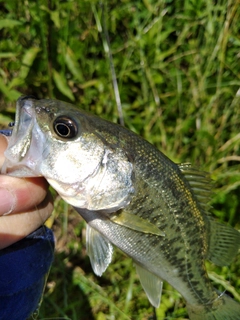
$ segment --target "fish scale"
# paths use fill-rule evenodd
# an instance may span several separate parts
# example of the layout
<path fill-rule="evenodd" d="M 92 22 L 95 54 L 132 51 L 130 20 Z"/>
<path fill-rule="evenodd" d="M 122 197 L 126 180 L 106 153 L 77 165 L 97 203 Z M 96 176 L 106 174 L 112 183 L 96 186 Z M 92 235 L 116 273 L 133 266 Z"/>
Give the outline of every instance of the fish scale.
<path fill-rule="evenodd" d="M 196 169 L 187 164 L 176 164 L 145 140 L 127 129 L 87 113 L 68 103 L 56 100 L 36 100 L 31 97 L 22 97 L 17 102 L 16 119 L 5 155 L 6 160 L 3 166 L 2 173 L 20 177 L 43 176 L 65 201 L 72 205 L 87 222 L 87 250 L 94 272 L 101 277 L 111 261 L 113 250 L 112 244 L 116 246 L 132 258 L 141 282 L 149 300 L 155 307 L 159 306 L 162 288 L 162 281 L 167 281 L 180 292 L 186 301 L 187 309 L 191 320 L 240 320 L 240 305 L 225 294 L 219 294 L 213 287 L 208 277 L 204 261 L 208 259 L 221 266 L 229 264 L 237 253 L 240 245 L 240 233 L 230 227 L 214 221 L 208 212 L 211 192 L 211 183 L 207 174 Z"/>
<path fill-rule="evenodd" d="M 139 146 L 137 141 L 133 141 L 135 137 L 125 135 L 122 140 L 126 142 L 120 146 L 125 150 L 126 149 L 126 145 L 131 144 L 132 147 L 131 152 L 135 157 L 134 162 L 135 166 L 135 176 L 139 176 L 136 173 L 137 169 L 141 174 L 141 180 L 148 181 L 148 185 L 153 186 L 153 188 L 148 188 L 149 192 L 147 195 L 149 199 L 156 199 L 161 203 L 165 202 L 161 195 L 163 192 L 158 193 L 161 189 L 165 194 L 169 194 L 169 190 L 173 191 L 165 201 L 167 202 L 167 206 L 170 206 L 170 212 L 174 212 L 174 210 L 181 213 L 183 209 L 180 207 L 186 208 L 186 201 L 189 197 L 189 192 L 187 189 L 188 197 L 183 197 L 183 206 L 179 200 L 174 204 L 172 200 L 181 198 L 184 187 L 182 182 L 180 188 L 174 185 L 178 180 L 178 175 L 174 173 L 169 175 L 169 168 L 176 166 L 175 164 L 168 165 L 168 168 L 161 170 L 163 159 L 169 162 L 171 161 L 154 150 L 149 154 L 145 155 L 143 143 Z M 166 236 L 169 240 L 161 239 L 163 243 L 159 249 L 164 256 L 165 248 L 171 247 L 170 259 L 170 263 L 179 269 L 179 273 L 185 274 L 184 283 L 194 278 L 193 274 L 186 274 L 185 270 L 187 262 L 184 260 L 181 264 L 174 254 L 179 252 L 182 247 L 180 244 L 185 241 L 179 236 L 170 239 Z M 150 221 L 154 218 L 146 212 L 144 208 L 149 208 L 149 203 L 145 200 L 144 207 L 139 208 L 138 203 L 141 196 L 137 194 L 132 200 L 126 211 L 137 214 Z M 193 238 L 191 232 L 195 235 L 199 234 L 198 241 L 201 248 L 205 246 L 202 240 L 201 244 L 201 235 L 204 230 L 199 230 L 199 219 L 197 224 L 198 228 L 194 227 L 195 222 L 190 224 L 186 216 L 186 209 L 183 219 L 179 214 L 178 221 L 179 225 L 188 224 L 183 226 L 184 230 L 189 230 L 189 239 Z M 212 288 L 209 280 L 201 286 L 206 288 L 206 298 L 201 297 L 201 302 L 203 301 L 208 302 L 215 299 L 216 295 Z M 162 219 L 158 219 L 158 225 L 165 224 L 165 225 L 170 223 L 166 221 L 167 216 L 162 216 Z M 192 218 L 192 211 L 200 217 L 201 215 L 195 207 L 194 210 L 189 211 L 189 218 Z M 176 219 L 169 228 L 171 236 L 175 234 L 175 230 L 171 227 L 176 223 Z M 156 248 L 155 243 L 159 245 L 159 239 L 154 240 L 149 246 Z M 143 184 L 140 180 L 135 182 L 138 188 Z M 189 254 L 193 259 L 194 257 L 195 247 Z M 171 280 L 171 275 L 169 275 L 167 281 L 174 286 Z M 160 212 L 158 207 L 153 207 L 152 211 Z M 189 287 L 192 291 L 197 292 L 197 289 L 192 289 L 192 286 L 190 282 Z M 197 293 L 198 295 L 203 296 L 202 290 Z M 122 249 L 128 255 L 132 256 L 132 253 L 129 253 Z M 201 262 L 200 272 L 204 266 Z M 149 270 L 152 267 L 147 265 Z M 163 181 L 161 186 L 159 181 Z M 157 260 L 161 262 L 161 257 Z M 208 292 L 213 292 L 212 296 Z M 168 256 L 168 250 L 165 255 Z M 148 142 L 146 147 L 149 147 Z M 195 274 L 196 278 L 199 276 Z M 204 280 L 208 279 L 206 276 Z M 136 203 L 134 200 L 136 197 Z M 198 303 L 199 301 L 194 302 Z"/>

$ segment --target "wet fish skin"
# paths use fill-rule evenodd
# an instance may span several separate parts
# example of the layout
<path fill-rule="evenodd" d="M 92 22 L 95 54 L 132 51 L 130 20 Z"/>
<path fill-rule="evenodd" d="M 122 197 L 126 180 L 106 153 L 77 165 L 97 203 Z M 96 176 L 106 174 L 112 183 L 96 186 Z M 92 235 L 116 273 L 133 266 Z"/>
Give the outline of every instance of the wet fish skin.
<path fill-rule="evenodd" d="M 101 275 L 111 261 L 113 243 L 134 260 L 141 282 L 152 304 L 157 306 L 160 301 L 162 280 L 166 280 L 182 294 L 187 303 L 190 319 L 223 320 L 240 319 L 240 305 L 225 295 L 218 295 L 208 278 L 204 263 L 207 257 L 219 265 L 226 264 L 237 254 L 240 241 L 239 233 L 232 228 L 216 223 L 206 212 L 208 208 L 206 203 L 210 195 L 210 184 L 206 174 L 198 171 L 187 165 L 177 165 L 149 143 L 127 129 L 82 111 L 69 104 L 55 100 L 36 100 L 29 98 L 18 100 L 15 125 L 6 154 L 6 161 L 3 171 L 16 176 L 44 176 L 66 201 L 74 206 L 88 224 L 88 250 L 95 273 Z M 66 118 L 72 121 L 70 138 L 61 136 L 56 133 L 56 127 L 62 129 L 66 124 Z M 225 242 L 221 241 L 224 235 Z"/>

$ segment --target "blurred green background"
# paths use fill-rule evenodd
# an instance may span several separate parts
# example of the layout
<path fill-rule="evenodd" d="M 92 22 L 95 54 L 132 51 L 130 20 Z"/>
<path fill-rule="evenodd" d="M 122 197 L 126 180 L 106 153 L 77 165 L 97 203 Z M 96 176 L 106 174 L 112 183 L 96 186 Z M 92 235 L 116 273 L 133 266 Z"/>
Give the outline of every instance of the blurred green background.
<path fill-rule="evenodd" d="M 55 98 L 71 102 L 84 109 L 115 122 L 120 122 L 112 81 L 113 77 L 111 62 L 114 66 L 121 100 L 122 117 L 126 126 L 152 143 L 175 162 L 190 162 L 206 171 L 210 171 L 214 182 L 214 196 L 212 202 L 212 213 L 220 220 L 240 229 L 240 17 L 240 0 L 197 0 L 121 0 L 98 1 L 90 0 L 67 1 L 63 0 L 18 0 L 0 1 L 0 126 L 5 128 L 14 117 L 16 99 L 23 94 L 33 94 L 40 98 Z M 156 310 L 151 307 L 140 285 L 131 261 L 117 250 L 112 264 L 101 278 L 97 278 L 92 272 L 85 248 L 85 222 L 56 195 L 54 214 L 47 224 L 54 229 L 57 242 L 55 260 L 50 273 L 42 304 L 36 319 L 106 320 L 123 319 L 188 319 L 184 302 L 179 293 L 165 282 L 163 290 L 162 305 Z M 207 262 L 209 274 L 217 289 L 226 291 L 240 302 L 240 257 L 229 267 L 219 268 Z"/>

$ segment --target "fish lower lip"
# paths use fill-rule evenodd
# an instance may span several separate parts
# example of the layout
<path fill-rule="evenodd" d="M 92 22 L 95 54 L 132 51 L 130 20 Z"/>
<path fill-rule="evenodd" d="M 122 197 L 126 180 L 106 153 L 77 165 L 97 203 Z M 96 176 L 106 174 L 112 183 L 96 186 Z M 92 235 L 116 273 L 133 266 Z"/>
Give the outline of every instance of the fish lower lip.
<path fill-rule="evenodd" d="M 29 168 L 24 165 L 17 165 L 12 167 L 8 167 L 7 164 L 4 164 L 2 168 L 2 172 L 3 174 L 7 174 L 11 176 L 18 177 L 36 177 L 37 175 Z"/>

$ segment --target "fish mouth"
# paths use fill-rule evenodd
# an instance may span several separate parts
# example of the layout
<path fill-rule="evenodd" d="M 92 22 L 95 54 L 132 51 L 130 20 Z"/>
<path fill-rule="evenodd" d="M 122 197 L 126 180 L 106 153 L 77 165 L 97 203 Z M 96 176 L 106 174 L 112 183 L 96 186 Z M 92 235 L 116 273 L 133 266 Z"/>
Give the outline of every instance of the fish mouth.
<path fill-rule="evenodd" d="M 15 124 L 12 131 L 12 134 L 9 139 L 8 147 L 4 154 L 5 156 L 5 161 L 1 170 L 1 173 L 21 177 L 29 177 L 38 176 L 34 170 L 36 166 L 32 159 L 32 150 L 38 153 L 38 140 L 33 132 L 36 125 L 36 114 L 34 104 L 34 100 L 28 96 L 20 98 L 17 102 L 16 109 Z"/>
<path fill-rule="evenodd" d="M 19 178 L 26 177 L 24 178 L 31 177 L 38 177 L 41 175 L 38 175 L 32 170 L 24 165 L 15 165 L 11 167 L 8 162 L 9 161 L 5 161 L 2 167 L 1 172 L 2 174 L 6 174 L 10 176 L 17 177 L 21 177 Z"/>
<path fill-rule="evenodd" d="M 34 123 L 34 118 L 35 114 L 32 101 L 30 100 L 25 100 L 19 99 L 17 102 L 15 124 L 13 128 L 11 137 L 9 143 L 8 149 L 5 155 L 8 158 L 13 158 L 19 162 L 24 158 L 29 149 L 31 141 L 32 135 L 32 131 Z"/>

